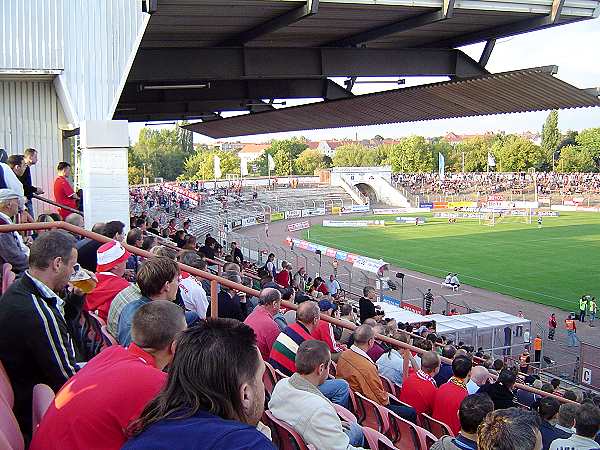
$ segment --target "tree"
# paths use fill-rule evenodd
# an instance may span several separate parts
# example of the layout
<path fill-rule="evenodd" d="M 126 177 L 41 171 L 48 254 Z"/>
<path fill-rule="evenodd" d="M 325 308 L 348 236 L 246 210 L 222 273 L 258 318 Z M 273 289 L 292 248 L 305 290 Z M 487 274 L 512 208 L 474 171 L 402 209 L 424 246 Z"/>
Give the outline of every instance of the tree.
<path fill-rule="evenodd" d="M 129 155 L 129 166 L 136 167 L 142 170 L 143 175 L 152 180 L 157 177 L 161 177 L 167 180 L 175 180 L 183 171 L 184 163 L 189 154 L 184 151 L 181 138 L 178 129 L 153 129 L 146 127 L 140 131 L 137 143 L 130 148 Z"/>
<path fill-rule="evenodd" d="M 141 184 L 143 181 L 143 171 L 141 168 L 134 166 L 129 166 L 128 169 L 128 180 L 130 185 Z"/>
<path fill-rule="evenodd" d="M 308 146 L 303 138 L 291 138 L 293 139 L 277 140 L 273 140 L 269 148 L 266 149 L 266 153 L 272 155 L 275 163 L 274 175 L 288 175 L 294 173 L 294 161 Z"/>
<path fill-rule="evenodd" d="M 482 136 L 476 136 L 465 140 L 457 144 L 455 148 L 456 155 L 460 155 L 462 160 L 462 152 L 465 152 L 465 172 L 482 172 L 487 170 L 488 154 L 491 150 L 491 148 L 496 139 L 496 135 L 486 135 Z"/>
<path fill-rule="evenodd" d="M 298 157 L 295 162 L 296 171 L 300 175 L 314 175 L 315 170 L 326 167 L 323 155 L 319 151 L 315 149 L 311 149 L 307 148 Z"/>
<path fill-rule="evenodd" d="M 392 166 L 393 172 L 405 172 L 409 173 L 418 172 L 431 172 L 434 166 L 432 153 L 430 145 L 424 137 L 420 136 L 411 136 L 400 140 L 398 144 L 391 146 L 387 160 Z"/>
<path fill-rule="evenodd" d="M 558 172 L 589 172 L 596 171 L 597 167 L 592 154 L 586 147 L 579 146 L 567 145 L 561 149 L 560 158 L 556 167 Z"/>
<path fill-rule="evenodd" d="M 240 174 L 240 158 L 233 153 L 216 149 L 204 151 L 198 151 L 185 161 L 185 171 L 179 178 L 183 180 L 197 180 L 201 179 L 205 180 L 214 179 L 214 156 L 217 155 L 220 159 L 220 166 L 223 177 L 227 174 Z"/>
<path fill-rule="evenodd" d="M 495 155 L 497 166 L 499 171 L 508 172 L 518 172 L 525 171 L 530 168 L 539 168 L 545 160 L 545 152 L 541 147 L 534 144 L 530 141 L 518 135 L 509 135 L 495 141 L 492 147 L 491 152 Z"/>
<path fill-rule="evenodd" d="M 590 128 L 581 131 L 576 137 L 575 139 L 578 145 L 587 149 L 597 162 L 598 164 L 600 157 L 600 128 Z"/>
<path fill-rule="evenodd" d="M 461 164 L 462 158 L 459 159 L 458 164 L 458 169 L 454 167 L 456 163 L 452 145 L 442 137 L 435 137 L 430 142 L 430 146 L 433 164 L 433 170 L 439 170 L 439 153 L 443 154 L 445 161 L 445 170 L 446 172 L 454 170 L 455 171 L 461 171 L 462 169 Z"/>
<path fill-rule="evenodd" d="M 562 138 L 560 131 L 558 127 L 558 111 L 552 110 L 549 114 L 542 128 L 542 138 L 541 145 L 545 152 L 549 160 L 553 159 L 551 157 L 557 148 Z"/>
<path fill-rule="evenodd" d="M 358 167 L 367 166 L 366 162 L 367 148 L 360 144 L 353 143 L 342 145 L 336 148 L 333 158 L 333 165 L 336 167 Z"/>

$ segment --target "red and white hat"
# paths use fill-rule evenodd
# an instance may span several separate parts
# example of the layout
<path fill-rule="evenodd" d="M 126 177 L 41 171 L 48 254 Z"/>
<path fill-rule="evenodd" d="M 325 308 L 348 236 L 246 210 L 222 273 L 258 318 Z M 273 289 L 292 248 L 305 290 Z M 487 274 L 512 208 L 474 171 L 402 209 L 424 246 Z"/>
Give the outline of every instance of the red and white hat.
<path fill-rule="evenodd" d="M 120 242 L 114 240 L 104 244 L 97 250 L 97 272 L 106 272 L 113 268 L 118 264 L 128 259 L 132 255 L 128 251 L 124 249 Z"/>

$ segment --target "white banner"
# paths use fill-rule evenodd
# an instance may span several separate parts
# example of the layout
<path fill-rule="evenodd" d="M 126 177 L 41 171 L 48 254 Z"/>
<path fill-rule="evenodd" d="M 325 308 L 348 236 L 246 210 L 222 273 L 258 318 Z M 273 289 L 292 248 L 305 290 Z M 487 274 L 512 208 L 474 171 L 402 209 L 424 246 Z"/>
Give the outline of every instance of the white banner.
<path fill-rule="evenodd" d="M 273 158 L 269 153 L 268 156 L 268 170 L 271 171 L 275 169 L 275 163 Z"/>
<path fill-rule="evenodd" d="M 246 176 L 248 175 L 247 160 L 245 159 L 241 159 L 240 162 L 240 168 L 241 176 Z"/>
<path fill-rule="evenodd" d="M 302 212 L 302 217 L 309 217 L 314 216 L 325 215 L 326 213 L 325 208 L 309 208 L 307 209 L 303 209 Z"/>
<path fill-rule="evenodd" d="M 302 213 L 301 210 L 291 210 L 289 211 L 285 211 L 284 215 L 285 219 L 300 218 Z"/>
<path fill-rule="evenodd" d="M 291 224 L 288 224 L 287 228 L 289 232 L 292 232 L 310 228 L 310 224 L 307 220 L 302 222 L 295 223 Z"/>
<path fill-rule="evenodd" d="M 382 220 L 370 220 L 364 221 L 360 220 L 356 221 L 341 221 L 327 220 L 323 220 L 323 227 L 359 227 L 380 226 L 384 226 L 385 222 Z"/>
<path fill-rule="evenodd" d="M 369 258 L 362 256 L 357 256 L 354 262 L 353 267 L 358 269 L 368 271 L 374 273 L 378 273 L 383 266 L 388 264 L 382 260 L 377 260 Z"/>
<path fill-rule="evenodd" d="M 373 214 L 378 215 L 390 215 L 401 214 L 405 212 L 406 212 L 404 208 L 383 208 L 381 209 L 373 209 Z"/>
<path fill-rule="evenodd" d="M 256 225 L 257 223 L 256 217 L 245 217 L 247 218 L 242 218 L 242 227 L 253 226 L 251 225 Z"/>

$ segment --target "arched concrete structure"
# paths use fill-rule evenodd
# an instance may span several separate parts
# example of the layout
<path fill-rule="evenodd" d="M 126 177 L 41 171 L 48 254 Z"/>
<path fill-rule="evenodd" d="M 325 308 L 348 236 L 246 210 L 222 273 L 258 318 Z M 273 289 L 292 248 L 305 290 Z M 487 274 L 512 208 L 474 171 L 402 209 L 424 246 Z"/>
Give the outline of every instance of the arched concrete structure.
<path fill-rule="evenodd" d="M 397 190 L 392 186 L 391 181 L 392 172 L 390 166 L 383 166 L 381 167 L 340 167 L 331 169 L 331 185 L 340 186 L 346 190 L 357 203 L 364 204 L 372 192 L 377 201 L 391 206 L 410 207 L 410 202 Z M 361 193 L 361 186 L 363 190 Z"/>

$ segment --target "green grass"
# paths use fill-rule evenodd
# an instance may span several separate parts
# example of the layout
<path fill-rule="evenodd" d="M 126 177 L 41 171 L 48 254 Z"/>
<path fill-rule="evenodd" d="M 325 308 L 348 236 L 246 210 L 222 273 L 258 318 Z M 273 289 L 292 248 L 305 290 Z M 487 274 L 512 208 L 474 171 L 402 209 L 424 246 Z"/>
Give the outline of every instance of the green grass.
<path fill-rule="evenodd" d="M 543 228 L 538 229 L 536 223 L 529 224 L 512 222 L 512 218 L 493 227 L 478 224 L 476 220 L 458 219 L 458 223 L 448 224 L 446 219 L 434 219 L 427 214 L 427 223 L 421 226 L 394 224 L 394 216 L 372 216 L 368 218 L 386 219 L 386 227 L 362 228 L 327 228 L 317 225 L 310 228 L 310 241 L 316 243 L 367 256 L 384 259 L 387 263 L 443 278 L 449 272 L 458 272 L 461 282 L 474 286 L 567 310 L 575 309 L 578 297 L 584 294 L 600 295 L 599 269 L 600 265 L 600 215 L 593 213 L 561 213 L 561 217 L 544 217 Z"/>

